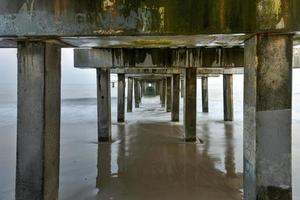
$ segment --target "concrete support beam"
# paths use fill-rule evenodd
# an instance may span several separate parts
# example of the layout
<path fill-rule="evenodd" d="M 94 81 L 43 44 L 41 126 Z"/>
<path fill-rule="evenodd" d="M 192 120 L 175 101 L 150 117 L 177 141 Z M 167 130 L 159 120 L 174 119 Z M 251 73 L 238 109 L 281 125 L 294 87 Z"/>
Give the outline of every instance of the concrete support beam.
<path fill-rule="evenodd" d="M 100 142 L 104 142 L 111 141 L 111 102 L 110 81 L 110 73 L 109 69 L 103 68 L 98 68 L 97 71 L 97 95 L 98 115 L 98 141 Z"/>
<path fill-rule="evenodd" d="M 291 129 L 292 75 L 292 55 L 293 35 L 275 34 L 260 34 L 248 39 L 245 44 L 245 62 L 244 107 L 244 200 L 267 199 L 277 199 L 292 200 L 291 168 Z"/>
<path fill-rule="evenodd" d="M 229 74 L 227 75 L 223 75 L 223 101 L 224 117 L 224 121 L 233 121 L 234 116 L 233 95 L 233 75 Z"/>
<path fill-rule="evenodd" d="M 202 77 L 201 82 L 202 80 L 202 112 L 207 113 L 209 112 L 208 94 L 208 77 Z"/>
<path fill-rule="evenodd" d="M 180 75 L 178 74 L 174 75 L 173 74 L 172 81 L 172 107 L 171 111 L 172 111 L 171 115 L 173 123 L 174 122 L 178 122 L 179 120 L 180 103 L 180 99 L 179 95 L 180 91 Z"/>
<path fill-rule="evenodd" d="M 172 104 L 172 90 L 171 92 L 172 88 L 172 77 L 167 77 L 166 80 L 166 110 L 167 112 L 171 112 Z"/>
<path fill-rule="evenodd" d="M 161 104 L 163 108 L 165 107 L 166 103 L 166 79 L 163 79 L 161 85 Z"/>
<path fill-rule="evenodd" d="M 185 82 L 185 88 L 184 93 L 185 91 L 184 104 L 184 122 L 185 136 L 185 140 L 189 142 L 193 142 L 196 141 L 196 124 L 197 104 L 197 79 L 196 68 L 188 68 L 186 69 L 185 70 L 185 78 L 184 76 Z"/>
<path fill-rule="evenodd" d="M 128 85 L 127 100 L 127 112 L 132 112 L 133 98 L 133 78 L 129 77 L 128 80 Z"/>
<path fill-rule="evenodd" d="M 150 67 L 151 66 L 147 67 L 132 67 L 126 68 L 122 67 L 116 68 L 111 68 L 111 73 L 115 74 L 124 73 L 127 75 L 132 77 L 137 76 L 148 76 L 152 74 L 154 74 L 162 76 L 176 74 L 183 74 L 185 70 L 179 67 L 158 68 Z M 244 70 L 243 66 L 236 67 L 228 66 L 227 65 L 225 69 L 223 66 L 215 67 L 213 67 L 211 63 L 209 66 L 211 67 L 200 67 L 203 66 L 199 64 L 199 65 L 195 66 L 199 68 L 197 68 L 197 74 L 200 75 L 204 75 L 202 74 L 209 75 L 214 75 L 231 74 L 243 74 Z M 229 63 L 224 63 L 227 64 Z"/>
<path fill-rule="evenodd" d="M 54 45 L 42 42 L 18 42 L 18 104 L 17 137 L 16 188 L 15 196 L 16 200 L 40 199 L 47 200 L 58 199 L 59 183 L 59 162 L 60 140 L 60 128 L 61 84 L 61 70 L 60 61 L 61 53 L 60 48 Z"/>
<path fill-rule="evenodd" d="M 140 92 L 138 80 L 134 79 L 134 90 L 135 104 L 135 108 L 139 108 L 140 100 Z"/>
<path fill-rule="evenodd" d="M 118 74 L 118 115 L 118 122 L 125 122 L 125 74 Z"/>

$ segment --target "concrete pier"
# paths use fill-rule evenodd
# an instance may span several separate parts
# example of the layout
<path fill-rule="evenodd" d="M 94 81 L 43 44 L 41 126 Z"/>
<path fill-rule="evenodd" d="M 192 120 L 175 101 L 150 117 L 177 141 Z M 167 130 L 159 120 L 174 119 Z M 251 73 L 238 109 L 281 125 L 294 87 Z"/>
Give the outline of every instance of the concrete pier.
<path fill-rule="evenodd" d="M 134 83 L 134 90 L 135 104 L 135 108 L 139 108 L 140 100 L 140 93 L 139 84 L 137 80 L 135 78 Z"/>
<path fill-rule="evenodd" d="M 164 108 L 166 105 L 166 79 L 163 79 L 162 81 L 161 88 L 162 86 L 161 93 L 161 97 L 162 107 Z"/>
<path fill-rule="evenodd" d="M 127 90 L 128 88 L 127 97 L 127 112 L 132 112 L 133 100 L 133 78 L 129 77 L 128 79 L 128 83 Z"/>
<path fill-rule="evenodd" d="M 104 142 L 111 141 L 111 102 L 110 81 L 110 70 L 105 68 L 98 68 L 97 71 L 97 94 L 98 114 L 98 141 L 100 142 Z"/>
<path fill-rule="evenodd" d="M 184 79 L 181 79 L 180 82 L 180 90 L 181 98 L 184 98 Z"/>
<path fill-rule="evenodd" d="M 208 77 L 203 77 L 201 78 L 202 84 L 202 112 L 207 113 L 209 112 L 208 94 Z"/>
<path fill-rule="evenodd" d="M 179 97 L 180 89 L 180 74 L 174 74 L 172 78 L 172 100 L 171 117 L 173 122 L 178 122 L 179 120 L 180 102 L 180 95 Z"/>
<path fill-rule="evenodd" d="M 137 82 L 138 88 L 138 101 L 140 105 L 141 102 L 143 93 L 142 92 L 142 81 L 138 80 Z"/>
<path fill-rule="evenodd" d="M 163 81 L 159 80 L 157 86 L 158 96 L 159 94 L 160 100 L 160 104 L 162 104 L 162 82 Z"/>
<path fill-rule="evenodd" d="M 172 90 L 171 92 L 172 88 L 172 77 L 167 77 L 166 80 L 166 110 L 167 112 L 171 112 L 172 106 Z"/>
<path fill-rule="evenodd" d="M 145 82 L 144 81 L 140 81 L 141 93 L 141 99 L 144 95 L 145 91 Z"/>
<path fill-rule="evenodd" d="M 58 199 L 59 183 L 59 169 L 60 131 L 61 83 L 60 48 L 52 44 L 41 42 L 33 42 L 28 41 L 24 42 L 18 42 L 18 87 L 17 142 L 16 182 L 15 195 L 16 200 L 40 199 L 47 200 Z"/>
<path fill-rule="evenodd" d="M 124 122 L 125 120 L 125 74 L 118 74 L 118 114 L 117 118 L 118 122 Z"/>
<path fill-rule="evenodd" d="M 223 101 L 224 117 L 224 121 L 233 121 L 234 116 L 233 99 L 233 75 L 231 74 L 224 74 L 223 77 Z"/>
<path fill-rule="evenodd" d="M 196 141 L 196 124 L 197 104 L 197 75 L 196 73 L 197 69 L 195 68 L 186 68 L 185 71 L 184 77 L 185 81 L 184 86 L 185 84 L 184 111 L 184 120 L 185 140 L 188 142 L 192 142 Z"/>
<path fill-rule="evenodd" d="M 292 55 L 293 35 L 275 34 L 262 34 L 254 36 L 246 41 L 245 46 L 245 73 L 244 106 L 244 194 L 246 200 L 265 199 L 277 199 L 292 200 L 291 171 L 291 114 L 292 80 Z"/>

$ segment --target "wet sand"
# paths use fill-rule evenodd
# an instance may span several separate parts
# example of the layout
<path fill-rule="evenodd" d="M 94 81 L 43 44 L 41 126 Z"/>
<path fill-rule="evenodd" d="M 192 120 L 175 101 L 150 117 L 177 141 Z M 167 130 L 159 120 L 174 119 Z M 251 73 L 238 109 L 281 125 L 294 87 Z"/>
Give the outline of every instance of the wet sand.
<path fill-rule="evenodd" d="M 136 109 L 133 113 L 126 113 L 126 123 L 119 124 L 115 122 L 115 113 L 113 113 L 113 124 L 112 128 L 113 138 L 113 143 L 107 143 L 97 144 L 96 114 L 94 120 L 74 123 L 66 122 L 62 117 L 60 172 L 60 199 L 91 199 L 138 200 L 142 199 L 149 200 L 205 199 L 216 200 L 229 200 L 242 199 L 242 162 L 243 154 L 242 119 L 237 119 L 231 123 L 224 123 L 221 119 L 222 114 L 205 114 L 198 112 L 197 132 L 199 140 L 197 143 L 183 143 L 183 134 L 182 117 L 180 123 L 170 123 L 170 113 L 166 113 L 159 105 L 159 98 L 144 99 L 140 109 Z M 14 199 L 15 157 L 15 126 L 1 128 L 0 163 L 1 178 L 0 183 L 0 199 Z M 299 199 L 299 186 L 300 148 L 300 139 L 296 133 L 300 128 L 300 121 L 293 120 L 293 173 L 294 199 Z"/>
<path fill-rule="evenodd" d="M 170 113 L 166 113 L 156 105 L 143 104 L 141 108 L 131 114 L 127 114 L 127 124 L 113 124 L 113 144 L 103 143 L 99 145 L 95 143 L 96 137 L 91 137 L 96 130 L 93 123 L 84 125 L 78 124 L 72 124 L 64 126 L 63 130 L 77 129 L 72 134 L 73 142 L 62 144 L 61 177 L 60 199 L 122 199 L 126 200 L 145 199 L 192 199 L 226 199 L 230 200 L 241 199 L 242 174 L 236 171 L 234 151 L 234 140 L 232 124 L 224 125 L 224 143 L 215 138 L 209 139 L 214 128 L 209 126 L 204 127 L 206 135 L 199 135 L 200 140 L 196 143 L 183 143 L 183 126 L 179 123 L 169 123 Z M 81 134 L 89 135 L 84 141 L 80 140 Z M 211 148 L 211 144 L 218 144 L 218 148 Z M 219 157 L 218 153 L 224 153 L 223 158 Z M 67 142 L 71 138 L 61 139 Z M 158 103 L 157 97 L 154 102 Z"/>

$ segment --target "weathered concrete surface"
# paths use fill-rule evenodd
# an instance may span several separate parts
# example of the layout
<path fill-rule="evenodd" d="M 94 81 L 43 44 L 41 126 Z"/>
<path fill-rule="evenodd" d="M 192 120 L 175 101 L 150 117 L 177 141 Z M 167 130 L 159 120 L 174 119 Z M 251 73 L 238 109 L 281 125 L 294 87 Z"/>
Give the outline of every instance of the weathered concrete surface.
<path fill-rule="evenodd" d="M 175 68 L 196 67 L 200 68 L 203 67 L 207 68 L 244 67 L 243 56 L 244 49 L 239 47 L 225 48 L 206 48 L 202 47 L 186 48 L 111 48 L 87 49 L 74 49 L 74 66 L 80 68 L 99 68 L 103 67 L 118 68 L 139 68 Z M 156 70 L 151 72 L 156 73 Z"/>
<path fill-rule="evenodd" d="M 165 77 L 162 81 L 161 86 L 161 106 L 164 107 L 165 107 L 166 103 L 166 81 Z"/>
<path fill-rule="evenodd" d="M 125 122 L 125 74 L 118 74 L 118 112 L 117 121 L 120 122 Z"/>
<path fill-rule="evenodd" d="M 259 0 L 219 0 L 215 1 L 205 0 L 190 0 L 186 1 L 176 0 L 149 0 L 145 1 L 139 0 L 133 2 L 125 1 L 93 0 L 88 1 L 82 0 L 73 1 L 71 0 L 42 0 L 38 1 L 12 0 L 2 0 L 0 11 L 0 36 L 30 36 L 34 35 L 43 36 L 76 36 L 133 35 L 185 35 L 225 33 L 242 33 L 249 32 L 253 33 L 271 31 L 300 31 L 299 17 L 300 2 L 293 0 L 263 1 Z"/>
<path fill-rule="evenodd" d="M 135 104 L 135 108 L 139 108 L 140 100 L 140 93 L 139 84 L 137 79 L 134 79 L 134 90 Z"/>
<path fill-rule="evenodd" d="M 133 78 L 129 77 L 128 80 L 128 84 L 127 89 L 128 87 L 127 98 L 127 112 L 132 112 L 133 100 Z"/>
<path fill-rule="evenodd" d="M 208 95 L 208 77 L 203 77 L 201 78 L 202 84 L 202 112 L 207 113 L 209 112 L 209 108 Z"/>
<path fill-rule="evenodd" d="M 102 68 L 98 68 L 97 71 L 97 96 L 98 116 L 98 141 L 100 142 L 104 142 L 111 141 L 111 102 L 110 81 L 110 73 L 109 69 Z"/>
<path fill-rule="evenodd" d="M 136 77 L 139 76 L 146 76 L 153 75 L 153 74 L 161 76 L 165 75 L 166 76 L 176 74 L 184 74 L 184 69 L 183 69 L 179 67 L 157 68 L 152 67 L 144 68 L 146 67 L 140 68 L 134 67 L 128 68 L 121 67 L 117 68 L 111 68 L 111 73 L 114 74 L 124 73 L 128 76 Z M 242 74 L 245 72 L 244 71 L 243 67 L 232 67 L 226 68 L 220 67 L 216 68 L 208 67 L 202 67 L 199 65 L 197 69 L 197 74 L 200 75 L 210 75 L 217 74 L 215 75 L 228 74 Z"/>
<path fill-rule="evenodd" d="M 197 83 L 196 68 L 186 68 L 185 71 L 185 87 L 184 108 L 184 120 L 185 140 L 189 142 L 197 141 L 196 140 L 196 124 L 197 104 Z"/>
<path fill-rule="evenodd" d="M 166 110 L 167 112 L 171 112 L 172 106 L 172 77 L 167 77 L 166 80 Z"/>
<path fill-rule="evenodd" d="M 234 112 L 233 95 L 233 75 L 229 74 L 225 74 L 227 75 L 223 75 L 223 103 L 224 117 L 224 121 L 233 121 L 234 116 Z"/>
<path fill-rule="evenodd" d="M 139 90 L 138 95 L 138 99 L 140 105 L 142 98 L 142 80 L 137 80 L 138 88 L 138 92 Z"/>
<path fill-rule="evenodd" d="M 172 98 L 171 113 L 171 117 L 173 122 L 178 122 L 179 120 L 180 102 L 180 74 L 175 74 L 177 75 L 173 75 L 172 80 Z"/>
<path fill-rule="evenodd" d="M 184 98 L 184 79 L 181 79 L 180 82 L 180 88 L 181 98 Z"/>
<path fill-rule="evenodd" d="M 292 199 L 291 176 L 291 107 L 292 85 L 292 75 L 291 71 L 292 61 L 292 35 L 275 35 L 261 34 L 253 37 L 246 42 L 245 51 L 245 63 L 244 116 L 244 194 L 246 200 L 261 199 Z"/>
<path fill-rule="evenodd" d="M 60 113 L 61 97 L 60 93 L 61 89 L 61 83 L 60 48 L 54 45 L 42 42 L 31 42 L 27 41 L 18 43 L 18 109 L 17 132 L 17 156 L 16 179 L 16 191 L 15 196 L 16 200 L 39 199 L 49 200 L 58 199 L 59 177 L 59 161 L 60 139 Z"/>

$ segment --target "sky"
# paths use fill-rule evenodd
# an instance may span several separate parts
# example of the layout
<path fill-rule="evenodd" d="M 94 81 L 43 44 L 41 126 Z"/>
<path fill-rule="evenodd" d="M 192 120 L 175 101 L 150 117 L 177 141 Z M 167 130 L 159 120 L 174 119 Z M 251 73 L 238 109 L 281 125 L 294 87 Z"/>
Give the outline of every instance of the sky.
<path fill-rule="evenodd" d="M 71 84 L 96 84 L 96 76 L 95 69 L 78 69 L 74 68 L 73 49 L 68 49 L 64 48 L 66 49 L 62 49 L 61 64 L 62 62 L 62 85 Z M 0 84 L 17 84 L 17 49 L 0 49 Z"/>

